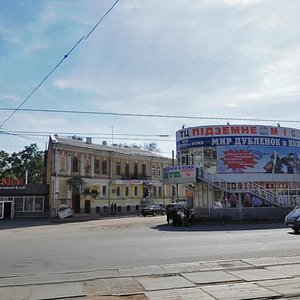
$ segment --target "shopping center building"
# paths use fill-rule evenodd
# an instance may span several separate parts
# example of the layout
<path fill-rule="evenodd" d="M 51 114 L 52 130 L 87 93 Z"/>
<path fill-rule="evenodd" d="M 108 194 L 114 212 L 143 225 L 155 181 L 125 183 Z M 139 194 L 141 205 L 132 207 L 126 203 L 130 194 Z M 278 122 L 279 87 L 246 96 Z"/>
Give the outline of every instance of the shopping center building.
<path fill-rule="evenodd" d="M 229 125 L 205 126 L 182 128 L 176 132 L 176 138 L 177 158 L 179 166 L 191 166 L 195 168 L 196 176 L 189 181 L 194 187 L 194 204 L 196 212 L 201 215 L 227 218 L 248 219 L 246 218 L 268 219 L 272 213 L 283 215 L 300 200 L 300 131 L 296 129 L 277 126 L 251 125 Z"/>

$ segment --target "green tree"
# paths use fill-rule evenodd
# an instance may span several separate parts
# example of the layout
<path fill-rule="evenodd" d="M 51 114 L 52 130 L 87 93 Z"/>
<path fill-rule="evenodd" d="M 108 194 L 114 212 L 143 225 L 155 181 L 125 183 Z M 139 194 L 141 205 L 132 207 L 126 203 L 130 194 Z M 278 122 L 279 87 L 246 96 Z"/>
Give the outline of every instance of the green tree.
<path fill-rule="evenodd" d="M 149 143 L 145 143 L 144 146 L 133 144 L 121 144 L 123 143 L 118 144 L 119 147 L 132 148 L 142 149 L 145 150 L 153 152 L 155 152 L 159 153 L 160 152 L 160 148 L 159 150 L 157 143 L 153 142 Z"/>
<path fill-rule="evenodd" d="M 0 150 L 0 177 L 7 178 L 5 177 L 9 177 L 10 169 L 10 157 L 8 153 L 2 150 Z"/>
<path fill-rule="evenodd" d="M 37 144 L 32 144 L 29 146 L 25 146 L 24 150 L 17 153 L 15 152 L 11 155 L 10 160 L 11 172 L 15 178 L 25 178 L 27 170 L 27 175 L 28 183 L 34 184 L 39 183 L 43 183 L 44 167 L 44 152 L 38 150 Z"/>
<path fill-rule="evenodd" d="M 160 148 L 159 150 L 157 143 L 153 142 L 145 144 L 144 145 L 144 149 L 148 151 L 155 152 L 160 152 Z"/>

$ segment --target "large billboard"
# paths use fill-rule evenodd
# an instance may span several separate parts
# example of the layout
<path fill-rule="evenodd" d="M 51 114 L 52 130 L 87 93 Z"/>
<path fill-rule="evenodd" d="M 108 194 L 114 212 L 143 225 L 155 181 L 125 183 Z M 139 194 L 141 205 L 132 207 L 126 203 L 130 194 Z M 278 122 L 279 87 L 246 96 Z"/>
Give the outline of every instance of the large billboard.
<path fill-rule="evenodd" d="M 296 151 L 287 147 L 270 147 L 248 146 L 226 146 L 222 147 L 217 147 L 217 157 L 218 173 L 253 173 L 294 174 L 300 174 L 300 150 Z"/>
<path fill-rule="evenodd" d="M 228 125 L 224 126 L 212 126 L 184 128 L 176 132 L 177 150 L 179 152 L 185 149 L 201 147 L 215 147 L 217 152 L 217 161 L 218 173 L 273 173 L 300 174 L 300 131 L 296 129 L 282 127 L 250 125 Z"/>

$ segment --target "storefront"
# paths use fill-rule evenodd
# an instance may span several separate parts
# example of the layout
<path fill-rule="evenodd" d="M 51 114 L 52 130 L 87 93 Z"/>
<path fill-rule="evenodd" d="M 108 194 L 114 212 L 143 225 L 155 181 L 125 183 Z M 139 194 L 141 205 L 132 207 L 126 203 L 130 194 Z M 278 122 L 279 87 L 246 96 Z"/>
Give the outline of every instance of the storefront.
<path fill-rule="evenodd" d="M 0 184 L 0 219 L 8 219 L 20 216 L 45 216 L 49 210 L 49 205 L 48 186 L 41 184 L 32 184 L 26 185 L 19 181 L 14 181 L 2 180 L 2 184 Z"/>
<path fill-rule="evenodd" d="M 262 206 L 282 207 L 295 205 L 300 200 L 300 130 L 277 126 L 249 125 L 218 125 L 214 126 L 206 126 L 183 128 L 176 133 L 177 153 L 177 160 L 181 166 L 190 165 L 195 167 L 197 171 L 197 178 L 194 191 L 197 201 L 198 207 L 207 209 L 234 207 L 239 209 L 253 206 L 260 202 Z M 237 200 L 230 207 L 229 198 Z"/>

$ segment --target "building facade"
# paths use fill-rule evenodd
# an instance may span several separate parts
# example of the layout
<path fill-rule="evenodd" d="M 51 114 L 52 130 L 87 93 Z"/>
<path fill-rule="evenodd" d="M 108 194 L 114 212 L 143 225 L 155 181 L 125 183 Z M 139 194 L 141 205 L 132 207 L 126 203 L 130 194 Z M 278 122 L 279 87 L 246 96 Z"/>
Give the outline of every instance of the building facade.
<path fill-rule="evenodd" d="M 60 205 L 65 204 L 71 207 L 76 213 L 87 214 L 105 214 L 110 213 L 111 209 L 119 213 L 140 211 L 143 206 L 154 203 L 165 205 L 173 201 L 176 191 L 173 185 L 163 183 L 163 168 L 172 165 L 172 159 L 163 156 L 155 153 L 135 148 L 128 148 L 113 146 L 108 146 L 105 142 L 101 145 L 93 144 L 91 138 L 85 140 L 70 138 L 61 138 L 57 136 L 50 136 L 47 154 L 47 182 L 49 189 L 50 206 L 57 209 Z M 185 188 L 179 188 L 180 197 L 185 197 Z"/>
<path fill-rule="evenodd" d="M 212 209 L 229 208 L 235 208 L 239 210 L 239 214 L 243 214 L 242 209 L 257 207 L 292 207 L 300 200 L 300 131 L 296 129 L 277 126 L 247 125 L 231 125 L 205 126 L 182 128 L 176 132 L 177 161 L 179 166 L 193 165 L 196 170 L 196 177 L 194 181 L 194 204 L 199 209 L 207 209 L 210 214 Z"/>
<path fill-rule="evenodd" d="M 45 184 L 25 184 L 25 180 L 9 179 L 2 178 L 0 181 L 0 219 L 8 219 L 18 217 L 43 217 L 48 216 L 49 208 L 49 201 L 48 194 L 49 196 L 48 186 Z"/>

